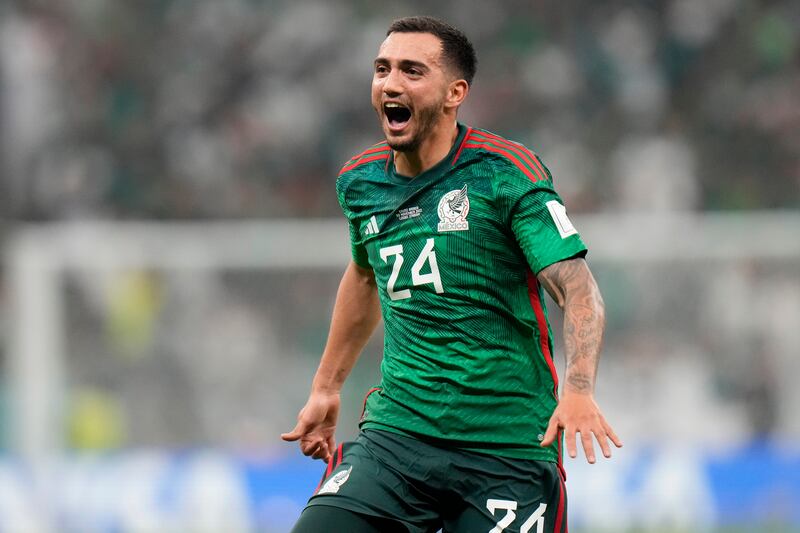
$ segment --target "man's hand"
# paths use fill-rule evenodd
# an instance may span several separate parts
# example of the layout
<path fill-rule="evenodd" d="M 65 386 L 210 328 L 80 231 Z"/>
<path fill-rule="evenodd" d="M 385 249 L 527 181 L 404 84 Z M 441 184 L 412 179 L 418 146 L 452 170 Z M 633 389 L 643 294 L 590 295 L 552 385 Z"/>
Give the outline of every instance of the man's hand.
<path fill-rule="evenodd" d="M 537 278 L 555 301 L 564 312 L 564 341 L 567 365 L 562 396 L 550 420 L 541 445 L 550 446 L 559 436 L 560 430 L 565 431 L 567 451 L 571 458 L 577 457 L 577 433 L 581 433 L 581 440 L 588 463 L 595 463 L 593 434 L 606 458 L 612 456 L 608 438 L 618 447 L 623 446 L 621 441 L 607 422 L 593 398 L 593 393 L 605 322 L 604 304 L 596 283 L 584 259 L 578 257 L 549 265 L 538 273 Z"/>
<path fill-rule="evenodd" d="M 340 397 L 338 393 L 312 393 L 306 404 L 299 413 L 297 424 L 292 431 L 282 434 L 281 438 L 286 441 L 298 441 L 302 453 L 315 459 L 323 459 L 326 463 L 330 460 L 335 449 L 335 441 L 334 436 L 340 405 Z"/>
<path fill-rule="evenodd" d="M 300 449 L 306 455 L 329 462 L 335 449 L 334 435 L 340 407 L 340 390 L 380 319 L 380 306 L 374 274 L 372 270 L 362 267 L 351 261 L 344 273 L 337 292 L 328 340 L 312 384 L 309 399 L 299 414 L 297 424 L 291 432 L 282 434 L 281 438 L 286 441 L 299 441 Z"/>
<path fill-rule="evenodd" d="M 559 430 L 564 429 L 567 452 L 571 458 L 577 457 L 577 433 L 581 433 L 581 439 L 586 458 L 589 463 L 595 463 L 594 445 L 592 437 L 593 434 L 606 458 L 611 458 L 611 449 L 608 443 L 609 438 L 618 448 L 622 447 L 622 443 L 604 417 L 590 394 L 566 393 L 562 397 L 550 420 L 541 445 L 545 447 L 550 445 L 558 438 Z"/>

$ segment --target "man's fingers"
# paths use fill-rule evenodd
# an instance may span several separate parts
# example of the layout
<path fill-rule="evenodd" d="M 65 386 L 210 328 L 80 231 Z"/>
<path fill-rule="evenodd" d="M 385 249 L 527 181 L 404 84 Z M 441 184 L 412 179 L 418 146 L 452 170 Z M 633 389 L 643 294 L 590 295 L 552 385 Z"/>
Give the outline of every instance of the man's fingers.
<path fill-rule="evenodd" d="M 618 447 L 622 447 L 622 442 L 609 425 L 599 411 L 583 412 L 579 409 L 565 410 L 562 414 L 562 406 L 559 406 L 551 418 L 540 444 L 544 447 L 552 445 L 555 440 L 560 438 L 559 432 L 563 429 L 566 452 L 573 459 L 578 456 L 578 433 L 580 433 L 581 445 L 588 463 L 595 463 L 597 458 L 594 446 L 594 440 L 596 440 L 604 457 L 611 458 L 611 447 L 609 443 L 609 439 Z"/>
<path fill-rule="evenodd" d="M 565 428 L 565 439 L 567 451 L 569 456 L 573 458 L 577 457 L 576 434 L 575 430 L 571 428 Z"/>
<path fill-rule="evenodd" d="M 611 457 L 611 450 L 608 441 L 606 432 L 600 433 L 595 432 L 595 438 L 596 438 L 604 456 L 604 457 L 609 458 Z"/>
<path fill-rule="evenodd" d="M 611 427 L 607 424 L 606 424 L 605 428 L 608 436 L 615 445 L 618 448 L 622 448 L 623 444 L 621 440 L 615 433 Z"/>
<path fill-rule="evenodd" d="M 319 459 L 327 457 L 331 454 L 330 453 L 326 443 L 324 441 L 314 440 L 306 443 L 302 443 L 300 447 L 303 454 L 307 456 L 310 456 L 315 459 Z"/>
<path fill-rule="evenodd" d="M 327 463 L 330 459 L 330 454 L 328 446 L 326 443 L 321 443 L 317 449 L 311 455 L 313 459 L 323 459 Z"/>
<path fill-rule="evenodd" d="M 584 451 L 586 457 L 588 462 L 592 464 L 595 463 L 596 458 L 595 457 L 594 448 L 592 438 L 592 431 L 581 431 L 581 439 Z"/>
<path fill-rule="evenodd" d="M 541 447 L 546 447 L 551 445 L 557 437 L 558 433 L 559 425 L 555 416 L 550 419 L 547 429 L 540 443 Z"/>
<path fill-rule="evenodd" d="M 320 443 L 318 442 L 301 442 L 299 446 L 301 453 L 307 456 L 310 456 L 318 450 Z"/>
<path fill-rule="evenodd" d="M 326 444 L 329 452 L 329 454 L 331 454 L 336 450 L 335 437 L 332 433 L 326 440 Z"/>
<path fill-rule="evenodd" d="M 299 422 L 290 432 L 281 434 L 281 439 L 285 441 L 295 441 L 301 438 L 305 431 L 305 427 L 304 429 Z"/>

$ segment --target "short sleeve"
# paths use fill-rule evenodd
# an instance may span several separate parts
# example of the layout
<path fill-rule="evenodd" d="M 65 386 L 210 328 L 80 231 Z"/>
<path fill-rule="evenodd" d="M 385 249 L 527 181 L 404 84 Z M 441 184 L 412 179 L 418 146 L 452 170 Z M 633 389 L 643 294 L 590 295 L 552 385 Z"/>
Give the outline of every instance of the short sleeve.
<path fill-rule="evenodd" d="M 585 256 L 587 249 L 578 232 L 569 219 L 562 201 L 556 192 L 551 187 L 538 187 L 531 183 L 526 186 L 512 188 L 517 193 L 510 198 L 509 215 L 511 229 L 532 271 L 536 273 L 557 262 L 572 258 Z"/>
<path fill-rule="evenodd" d="M 348 219 L 349 232 L 351 248 L 351 255 L 354 262 L 359 266 L 365 268 L 372 268 L 370 264 L 369 265 L 368 253 L 357 228 L 352 220 Z"/>
<path fill-rule="evenodd" d="M 359 230 L 359 226 L 355 216 L 348 206 L 345 197 L 345 187 L 343 187 L 341 182 L 337 182 L 337 197 L 341 208 L 348 222 L 349 234 L 351 250 L 351 256 L 354 262 L 359 266 L 363 268 L 371 268 L 369 262 L 368 253 L 363 241 L 361 232 Z"/>

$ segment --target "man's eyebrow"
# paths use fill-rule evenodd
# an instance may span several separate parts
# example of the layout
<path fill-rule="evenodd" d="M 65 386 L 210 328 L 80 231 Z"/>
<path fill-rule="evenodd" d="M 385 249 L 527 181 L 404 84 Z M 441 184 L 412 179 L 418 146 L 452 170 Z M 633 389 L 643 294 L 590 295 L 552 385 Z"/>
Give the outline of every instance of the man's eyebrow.
<path fill-rule="evenodd" d="M 403 59 L 398 62 L 398 66 L 402 69 L 416 68 L 427 71 L 431 68 L 425 63 L 418 61 L 407 59 Z M 386 65 L 390 64 L 389 59 L 382 57 L 377 57 L 374 62 L 375 66 L 380 65 Z"/>

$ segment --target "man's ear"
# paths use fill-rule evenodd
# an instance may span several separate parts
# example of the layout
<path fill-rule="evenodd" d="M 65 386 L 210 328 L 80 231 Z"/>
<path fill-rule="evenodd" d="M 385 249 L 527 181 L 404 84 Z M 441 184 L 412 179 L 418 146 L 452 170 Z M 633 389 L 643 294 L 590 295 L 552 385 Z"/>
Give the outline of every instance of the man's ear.
<path fill-rule="evenodd" d="M 469 92 L 469 84 L 464 79 L 459 79 L 450 83 L 445 104 L 446 107 L 459 107 L 465 100 Z"/>

